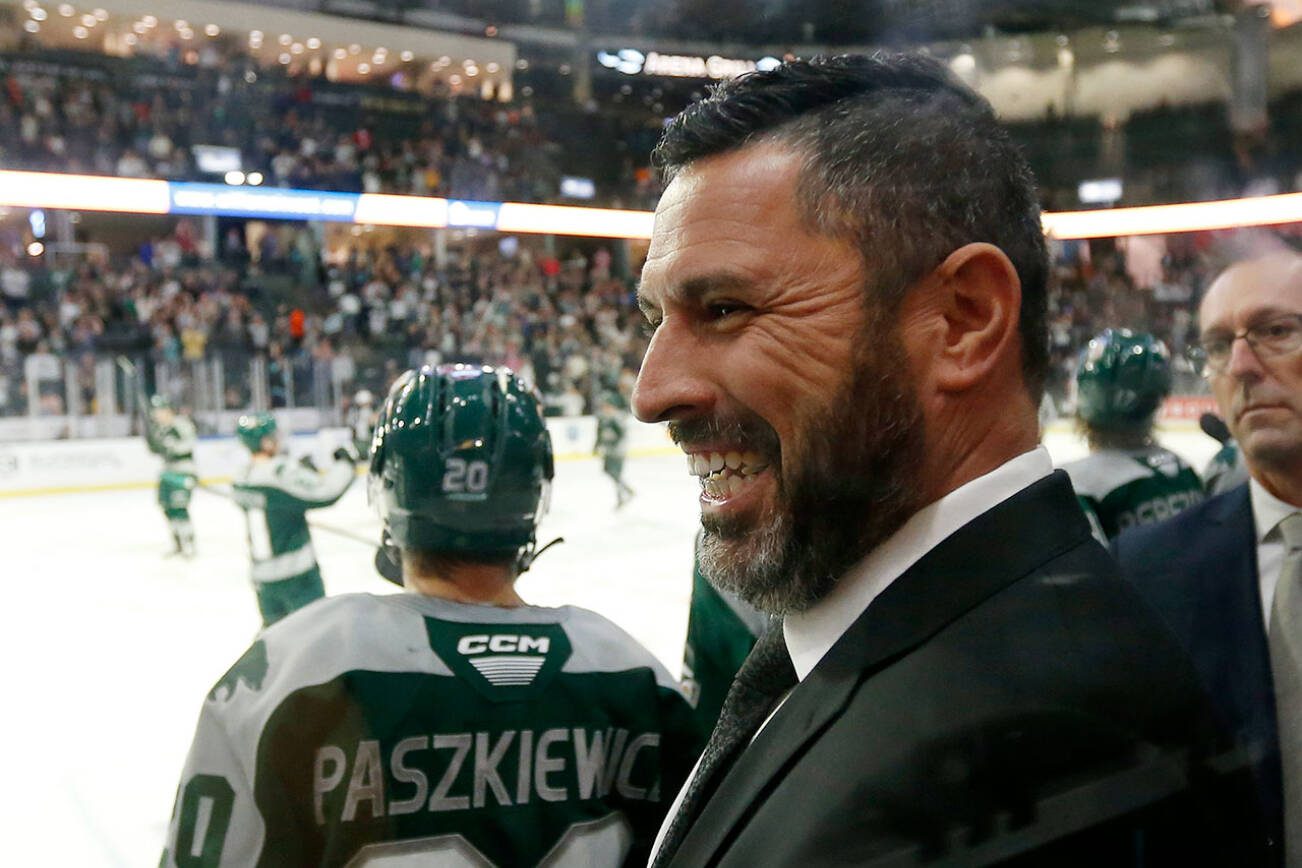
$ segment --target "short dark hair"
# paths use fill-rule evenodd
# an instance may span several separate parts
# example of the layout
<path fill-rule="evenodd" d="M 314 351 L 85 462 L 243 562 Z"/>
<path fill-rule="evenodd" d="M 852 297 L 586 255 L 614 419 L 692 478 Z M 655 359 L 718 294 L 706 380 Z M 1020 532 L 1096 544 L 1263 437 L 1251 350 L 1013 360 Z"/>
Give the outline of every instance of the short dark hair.
<path fill-rule="evenodd" d="M 921 54 L 880 53 L 787 61 L 769 71 L 751 73 L 714 88 L 706 98 L 687 107 L 669 123 L 652 157 L 665 181 L 695 161 L 764 140 L 788 144 L 807 158 L 798 184 L 805 217 L 818 232 L 847 238 L 859 248 L 872 276 L 871 295 L 894 307 L 904 297 L 906 290 L 963 244 L 982 241 L 1000 247 L 1013 263 L 1023 288 L 1020 315 L 1024 382 L 1037 402 L 1048 372 L 1047 301 L 1048 260 L 1034 180 L 1026 160 L 997 121 L 989 102 L 956 79 L 942 64 Z"/>

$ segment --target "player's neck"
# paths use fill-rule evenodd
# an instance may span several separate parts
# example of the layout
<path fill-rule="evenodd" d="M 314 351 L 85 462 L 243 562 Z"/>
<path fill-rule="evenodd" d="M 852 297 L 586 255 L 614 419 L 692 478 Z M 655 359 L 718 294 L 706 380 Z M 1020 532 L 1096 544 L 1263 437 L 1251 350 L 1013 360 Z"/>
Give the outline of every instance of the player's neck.
<path fill-rule="evenodd" d="M 515 590 L 513 571 L 509 568 L 496 565 L 460 565 L 445 575 L 419 574 L 404 568 L 404 586 L 411 592 L 458 602 L 498 606 L 510 608 L 527 605 Z"/>

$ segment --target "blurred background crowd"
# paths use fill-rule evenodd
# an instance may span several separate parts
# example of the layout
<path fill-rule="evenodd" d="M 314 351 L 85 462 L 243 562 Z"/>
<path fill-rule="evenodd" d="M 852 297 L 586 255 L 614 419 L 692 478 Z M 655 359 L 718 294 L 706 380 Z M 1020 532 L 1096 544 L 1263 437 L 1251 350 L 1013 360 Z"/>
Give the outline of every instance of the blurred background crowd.
<path fill-rule="evenodd" d="M 120 21 L 108 12 L 28 2 L 0 7 L 0 168 L 330 191 L 652 209 L 660 190 L 649 156 L 666 119 L 706 92 L 713 73 L 682 73 L 689 56 L 661 56 L 664 74 L 650 75 L 654 52 L 616 48 L 594 26 L 646 41 L 655 33 L 682 46 L 727 33 L 752 49 L 726 49 L 733 56 L 780 55 L 859 40 L 923 45 L 990 96 L 1037 172 L 1046 211 L 1288 193 L 1302 188 L 1302 72 L 1296 70 L 1297 23 L 1253 18 L 1252 5 L 1234 2 L 1150 3 L 1156 16 L 1130 28 L 1116 5 L 1010 4 L 978 16 L 972 3 L 954 4 L 967 18 L 883 2 L 877 29 L 832 34 L 826 22 L 845 18 L 829 6 L 786 7 L 759 17 L 726 2 L 705 18 L 694 4 L 634 4 L 613 0 L 576 4 L 383 3 L 360 18 L 442 28 L 453 47 L 443 56 L 358 43 L 141 16 Z M 554 414 L 588 413 L 607 389 L 628 389 L 645 345 L 634 298 L 641 248 L 621 240 L 417 231 L 270 220 L 44 214 L 0 208 L 0 416 L 102 414 L 106 393 L 123 402 L 111 361 L 121 355 L 149 365 L 150 385 L 202 414 L 248 407 L 315 407 L 338 420 L 356 389 L 383 391 L 394 372 L 421 361 L 454 359 L 512 366 L 537 384 Z M 1071 378 L 1084 343 L 1107 326 L 1151 330 L 1174 352 L 1177 394 L 1204 388 L 1180 356 L 1195 332 L 1194 312 L 1209 279 L 1225 263 L 1223 232 L 1053 242 L 1051 399 L 1057 412 L 1071 412 Z M 1270 83 L 1245 123 L 1245 99 L 1224 80 L 1200 81 L 1254 31 L 1287 43 L 1260 72 Z M 469 57 L 506 37 L 515 40 L 511 61 Z M 1117 90 L 1108 77 L 1120 66 L 1136 92 Z M 1084 186 L 1101 179 L 1116 189 L 1087 199 Z M 44 223 L 61 222 L 63 243 L 48 243 Z M 1273 231 L 1296 245 L 1297 225 Z"/>

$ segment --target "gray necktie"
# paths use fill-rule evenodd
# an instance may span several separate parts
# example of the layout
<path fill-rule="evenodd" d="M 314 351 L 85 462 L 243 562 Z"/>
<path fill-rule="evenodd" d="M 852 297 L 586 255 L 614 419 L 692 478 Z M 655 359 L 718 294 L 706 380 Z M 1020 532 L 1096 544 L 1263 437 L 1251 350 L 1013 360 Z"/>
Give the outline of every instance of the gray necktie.
<path fill-rule="evenodd" d="M 1283 775 L 1286 865 L 1302 867 L 1302 513 L 1293 513 L 1279 524 L 1286 550 L 1272 604 L 1269 634 L 1269 644 L 1275 693 L 1278 731 Z"/>
<path fill-rule="evenodd" d="M 785 642 L 781 621 L 775 619 L 759 640 L 737 674 L 726 698 L 717 723 L 709 739 L 696 772 L 671 823 L 653 863 L 656 868 L 669 864 L 699 814 L 743 748 L 750 741 L 786 691 L 795 686 L 797 679 Z"/>

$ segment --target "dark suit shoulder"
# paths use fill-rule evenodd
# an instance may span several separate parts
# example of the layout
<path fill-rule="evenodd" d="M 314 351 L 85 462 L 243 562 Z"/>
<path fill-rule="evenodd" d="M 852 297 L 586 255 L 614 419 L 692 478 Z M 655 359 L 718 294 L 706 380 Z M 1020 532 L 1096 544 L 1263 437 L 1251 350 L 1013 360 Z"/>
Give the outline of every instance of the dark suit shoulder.
<path fill-rule="evenodd" d="M 1122 580 L 1116 564 L 1104 548 L 1091 538 L 1053 558 L 955 623 L 951 632 L 939 636 L 938 650 L 950 643 L 979 646 L 988 662 L 997 659 L 1001 685 L 1015 684 L 1037 699 L 1035 704 L 1106 719 L 1130 729 L 1132 735 L 1180 739 L 1180 731 L 1167 729 L 1172 715 L 1199 714 L 1203 701 L 1193 669 L 1173 636 L 1132 585 Z M 1016 643 L 1010 646 L 1003 637 L 1017 635 Z"/>
<path fill-rule="evenodd" d="M 1193 506 L 1162 522 L 1126 530 L 1112 542 L 1112 550 L 1126 578 L 1158 571 L 1166 573 L 1173 561 L 1183 561 L 1204 556 L 1209 546 L 1221 544 L 1221 536 L 1212 528 L 1227 528 L 1232 531 L 1251 525 L 1251 509 L 1248 486 L 1244 484 Z"/>

